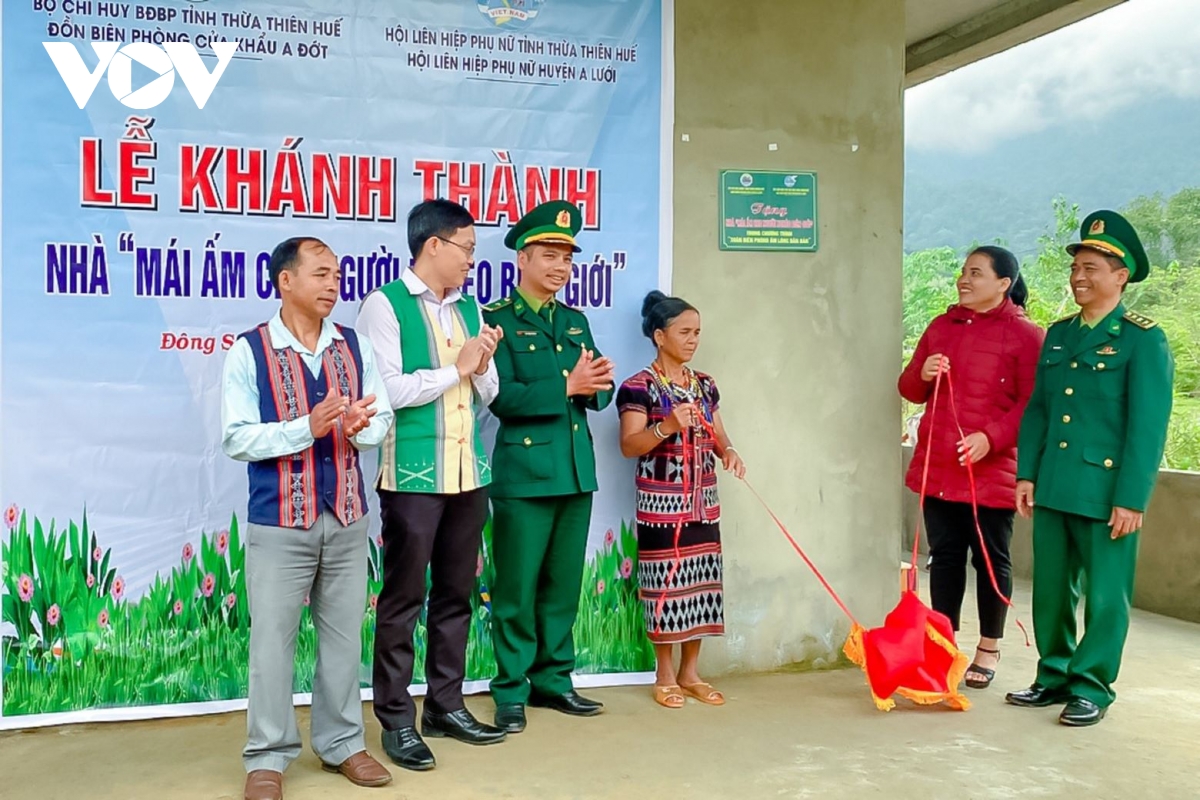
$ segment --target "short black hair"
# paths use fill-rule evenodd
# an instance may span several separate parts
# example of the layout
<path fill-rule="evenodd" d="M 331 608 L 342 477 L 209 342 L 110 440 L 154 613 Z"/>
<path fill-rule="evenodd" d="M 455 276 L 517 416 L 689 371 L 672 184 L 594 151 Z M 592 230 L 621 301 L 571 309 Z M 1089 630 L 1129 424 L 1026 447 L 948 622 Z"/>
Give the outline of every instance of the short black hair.
<path fill-rule="evenodd" d="M 681 298 L 668 296 L 657 290 L 652 290 L 644 299 L 642 309 L 642 328 L 644 335 L 653 342 L 655 330 L 665 330 L 681 315 L 687 311 L 698 311 L 695 307 Z"/>
<path fill-rule="evenodd" d="M 270 280 L 275 288 L 279 290 L 279 274 L 285 270 L 294 270 L 299 256 L 299 250 L 304 244 L 309 243 L 315 244 L 318 248 L 330 249 L 326 243 L 316 237 L 306 236 L 299 236 L 289 238 L 278 244 L 271 253 L 268 269 Z"/>
<path fill-rule="evenodd" d="M 460 229 L 474 225 L 475 221 L 470 212 L 462 205 L 445 199 L 440 198 L 421 202 L 411 209 L 407 217 L 408 243 L 412 257 L 416 258 L 428 240 L 435 237 L 447 239 Z"/>

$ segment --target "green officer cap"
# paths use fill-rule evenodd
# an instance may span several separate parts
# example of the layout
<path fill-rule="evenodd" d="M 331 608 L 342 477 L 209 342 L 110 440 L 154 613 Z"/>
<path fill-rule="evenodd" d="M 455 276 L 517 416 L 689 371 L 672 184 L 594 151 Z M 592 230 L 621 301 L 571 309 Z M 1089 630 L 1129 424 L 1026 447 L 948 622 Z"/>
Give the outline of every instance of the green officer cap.
<path fill-rule="evenodd" d="M 577 205 L 564 201 L 550 201 L 536 207 L 523 216 L 507 234 L 504 242 L 506 247 L 519 251 L 532 244 L 545 243 L 560 243 L 570 245 L 577 254 L 582 249 L 576 245 L 574 236 L 582 229 L 582 215 Z"/>
<path fill-rule="evenodd" d="M 1114 211 L 1100 210 L 1088 215 L 1083 221 L 1080 232 L 1080 242 L 1066 246 L 1067 252 L 1073 255 L 1081 248 L 1089 248 L 1119 258 L 1130 271 L 1130 283 L 1140 282 L 1147 277 L 1150 265 L 1146 253 L 1134 228 L 1124 217 Z"/>

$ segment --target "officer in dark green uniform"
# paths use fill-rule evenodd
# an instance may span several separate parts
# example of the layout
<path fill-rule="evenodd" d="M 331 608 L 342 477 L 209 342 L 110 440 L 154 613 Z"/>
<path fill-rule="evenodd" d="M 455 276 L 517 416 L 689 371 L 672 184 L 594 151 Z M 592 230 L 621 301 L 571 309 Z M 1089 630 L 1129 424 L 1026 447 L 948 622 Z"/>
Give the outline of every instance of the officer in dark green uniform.
<path fill-rule="evenodd" d="M 1165 335 L 1153 321 L 1122 307 L 1125 285 L 1145 279 L 1150 267 L 1133 226 L 1113 211 L 1097 211 L 1083 220 L 1080 242 L 1067 248 L 1072 255 L 1071 287 L 1081 312 L 1051 325 L 1043 345 L 1033 394 L 1022 421 L 1018 445 L 1017 507 L 1022 516 L 1033 516 L 1034 581 L 1033 614 L 1039 661 L 1036 681 L 1030 688 L 1006 695 L 1009 704 L 1039 707 L 1067 703 L 1058 720 L 1068 726 L 1097 724 L 1115 698 L 1113 690 L 1127 633 L 1140 528 L 1162 460 L 1173 395 L 1173 361 Z M 1082 577 L 1086 585 L 1086 629 L 1077 644 L 1076 611 Z"/>
<path fill-rule="evenodd" d="M 517 251 L 521 275 L 516 294 L 485 309 L 486 322 L 505 331 L 494 357 L 501 386 L 490 408 L 500 423 L 493 455 L 493 556 L 496 574 L 492 595 L 493 640 L 498 673 L 491 685 L 497 726 L 514 733 L 524 730 L 526 703 L 584 717 L 600 713 L 603 706 L 574 692 L 571 676 L 575 661 L 572 630 L 577 614 L 593 496 L 596 486 L 594 451 L 586 412 L 602 410 L 611 402 L 614 372 L 612 361 L 597 354 L 586 316 L 554 299 L 571 275 L 573 254 L 579 251 L 574 238 L 583 225 L 579 209 L 572 204 L 555 200 L 532 209 L 510 230 L 504 244 Z"/>

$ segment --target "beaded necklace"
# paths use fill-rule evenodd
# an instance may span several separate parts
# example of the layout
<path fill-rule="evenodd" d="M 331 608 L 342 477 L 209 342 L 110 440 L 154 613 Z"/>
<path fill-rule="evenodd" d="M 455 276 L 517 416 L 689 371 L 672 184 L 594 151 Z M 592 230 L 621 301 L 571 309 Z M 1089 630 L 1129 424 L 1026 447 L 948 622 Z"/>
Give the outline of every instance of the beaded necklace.
<path fill-rule="evenodd" d="M 699 403 L 702 417 L 711 424 L 712 416 L 708 400 L 705 396 L 695 371 L 685 365 L 683 366 L 685 381 L 685 385 L 680 386 L 671 381 L 656 359 L 651 366 L 651 371 L 661 396 L 665 402 L 667 414 L 671 412 L 675 402 L 684 403 Z"/>

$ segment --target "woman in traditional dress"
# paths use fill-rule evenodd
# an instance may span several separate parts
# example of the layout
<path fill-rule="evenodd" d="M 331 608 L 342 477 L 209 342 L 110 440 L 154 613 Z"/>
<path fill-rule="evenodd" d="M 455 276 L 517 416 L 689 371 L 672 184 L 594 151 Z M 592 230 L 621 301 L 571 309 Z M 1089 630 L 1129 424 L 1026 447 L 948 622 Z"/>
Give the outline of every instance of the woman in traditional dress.
<path fill-rule="evenodd" d="M 933 404 L 933 391 L 939 370 L 953 378 L 954 399 L 962 429 L 956 424 L 948 385 L 944 380 L 934 409 L 927 406 L 919 424 L 916 449 L 907 476 L 907 486 L 918 493 L 925 484 L 924 519 L 930 547 L 930 595 L 932 608 L 948 617 L 955 631 L 960 630 L 960 614 L 966 588 L 968 551 L 975 569 L 980 639 L 965 681 L 970 688 L 988 688 L 995 675 L 1012 587 L 1010 548 L 1015 508 L 1016 446 L 1019 425 L 1033 387 L 1044 332 L 1023 312 L 1027 294 L 1016 257 L 1003 247 L 982 246 L 968 254 L 957 282 L 959 302 L 930 323 L 899 380 L 899 393 L 910 402 Z M 973 495 L 978 507 L 982 546 L 972 506 Z M 966 466 L 969 459 L 976 485 L 973 494 Z M 993 586 L 987 568 L 989 561 L 997 583 Z"/>
<path fill-rule="evenodd" d="M 623 382 L 618 392 L 621 449 L 624 456 L 636 459 L 638 575 L 648 634 L 654 646 L 657 664 L 654 700 L 667 708 L 682 708 L 687 696 L 709 705 L 724 705 L 724 695 L 699 677 L 697 666 L 702 638 L 724 633 L 722 565 L 716 468 L 717 459 L 740 479 L 746 468 L 725 432 L 719 411 L 719 394 L 713 378 L 688 367 L 699 345 L 701 321 L 698 311 L 684 300 L 653 291 L 643 301 L 643 332 L 657 347 L 655 362 Z M 675 644 L 681 651 L 678 669 L 674 664 Z"/>

